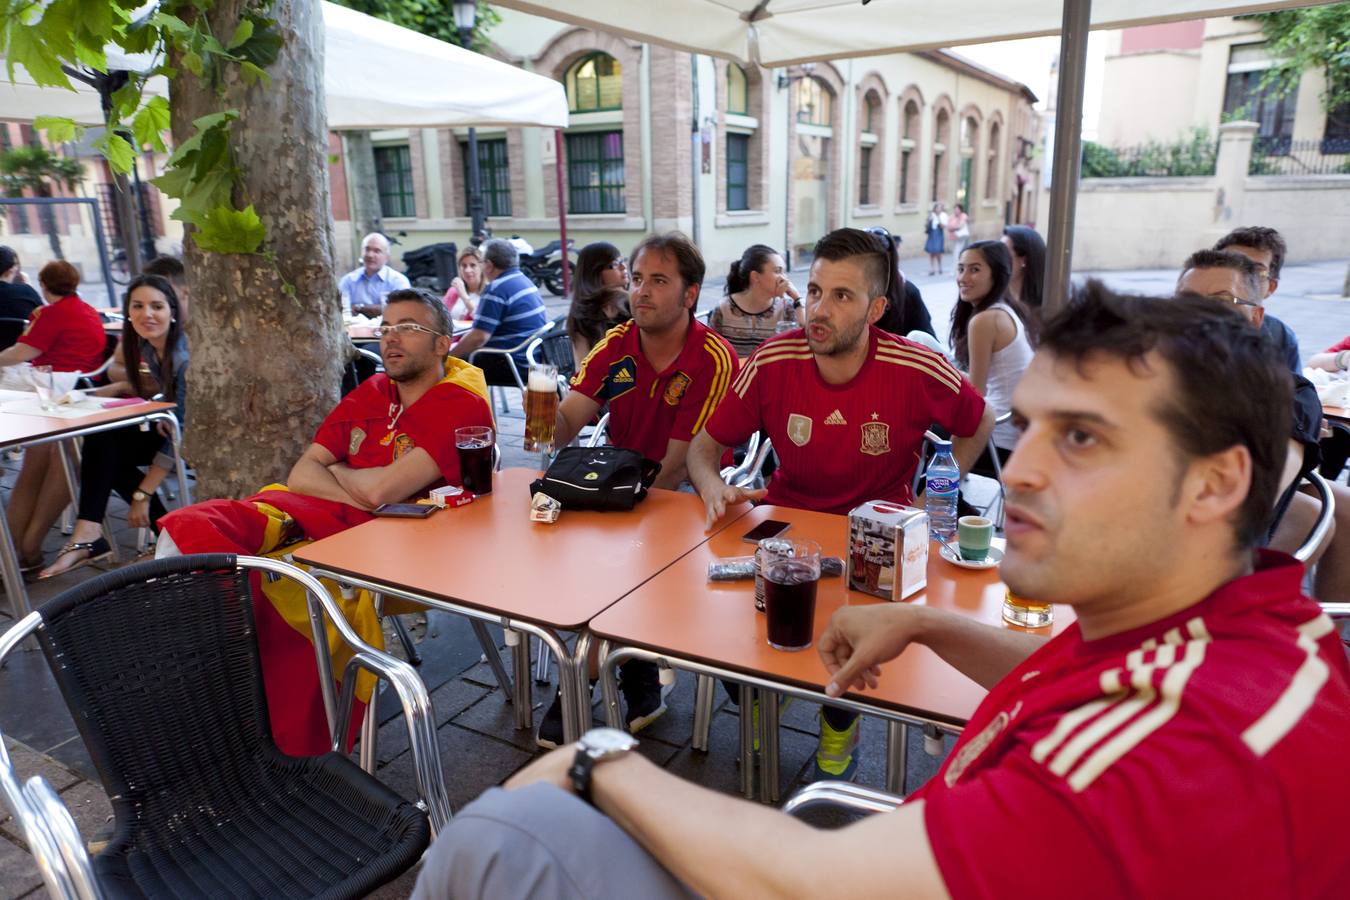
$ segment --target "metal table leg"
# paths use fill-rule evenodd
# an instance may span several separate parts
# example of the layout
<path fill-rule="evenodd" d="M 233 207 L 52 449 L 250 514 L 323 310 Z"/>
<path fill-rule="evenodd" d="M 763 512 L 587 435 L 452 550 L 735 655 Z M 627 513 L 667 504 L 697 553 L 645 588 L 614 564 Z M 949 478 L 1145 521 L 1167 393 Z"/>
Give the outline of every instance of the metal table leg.
<path fill-rule="evenodd" d="M 507 628 L 505 641 L 512 651 L 513 671 L 512 686 L 514 693 L 515 715 L 517 729 L 529 729 L 532 725 L 532 698 L 530 686 L 530 644 L 528 635 Z"/>
<path fill-rule="evenodd" d="M 486 625 L 481 619 L 471 618 L 469 622 L 479 642 L 484 655 L 507 702 L 512 702 L 514 696 L 511 679 L 506 670 L 496 646 L 489 633 Z"/>
<path fill-rule="evenodd" d="M 754 746 L 756 735 L 754 724 L 753 706 L 755 698 L 755 690 L 749 684 L 739 684 L 740 705 L 739 709 L 740 725 L 741 776 L 742 792 L 746 799 L 755 799 L 755 786 L 754 769 L 755 757 Z"/>
<path fill-rule="evenodd" d="M 20 565 L 7 520 L 7 513 L 1 496 L 0 498 L 0 574 L 3 578 L 3 583 L 9 598 L 15 622 L 20 620 L 31 611 L 29 600 L 20 569 Z"/>
<path fill-rule="evenodd" d="M 906 793 L 908 735 L 910 726 L 890 719 L 887 723 L 887 742 L 885 783 L 887 791 L 904 796 Z"/>
<path fill-rule="evenodd" d="M 370 774 L 374 775 L 377 764 L 378 723 L 377 710 L 379 691 L 379 683 L 377 678 L 370 700 L 367 705 L 362 723 L 360 738 L 360 765 L 363 770 Z M 353 672 L 349 677 L 356 678 L 358 673 Z"/>
<path fill-rule="evenodd" d="M 760 690 L 760 721 L 761 743 L 760 765 L 761 801 L 767 803 L 776 803 L 779 799 L 779 725 L 780 697 L 776 692 Z"/>
<path fill-rule="evenodd" d="M 713 679 L 709 676 L 699 673 L 696 677 L 696 689 L 693 731 L 691 743 L 692 749 L 707 752 L 709 745 L 709 736 L 712 716 L 713 696 L 715 688 Z"/>
<path fill-rule="evenodd" d="M 583 630 L 577 634 L 573 664 L 577 694 L 577 713 L 576 722 L 577 726 L 576 739 L 590 729 L 593 718 L 592 713 L 588 658 L 593 638 L 589 631 Z M 559 681 L 561 685 L 563 669 L 559 666 Z"/>
<path fill-rule="evenodd" d="M 600 643 L 600 677 L 602 692 L 602 703 L 606 722 L 609 727 L 616 728 L 622 728 L 621 713 L 619 707 L 617 684 L 614 664 L 609 660 L 611 647 L 610 642 L 606 640 Z"/>

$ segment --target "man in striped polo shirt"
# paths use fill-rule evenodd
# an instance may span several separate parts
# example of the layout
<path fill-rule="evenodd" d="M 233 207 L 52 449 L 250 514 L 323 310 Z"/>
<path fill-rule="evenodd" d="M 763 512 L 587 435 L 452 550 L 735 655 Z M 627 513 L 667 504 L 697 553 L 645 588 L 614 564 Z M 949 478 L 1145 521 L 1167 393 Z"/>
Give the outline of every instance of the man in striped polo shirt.
<path fill-rule="evenodd" d="M 806 328 L 770 338 L 748 361 L 688 455 L 691 480 L 707 504 L 709 526 L 737 501 L 762 497 L 773 504 L 841 514 L 871 499 L 913 504 L 912 486 L 925 431 L 937 423 L 953 433 L 953 452 L 962 471 L 968 471 L 986 445 L 996 417 L 966 378 L 941 353 L 873 327 L 887 307 L 888 281 L 898 271 L 891 242 L 857 229 L 838 229 L 817 242 L 807 290 Z M 766 491 L 749 491 L 725 485 L 717 464 L 726 446 L 735 446 L 762 428 L 768 433 L 780 462 Z M 825 779 L 851 779 L 856 770 L 855 752 L 860 734 L 857 715 L 825 706 L 822 711 L 815 777 Z"/>
<path fill-rule="evenodd" d="M 519 270 L 519 253 L 509 240 L 494 238 L 483 243 L 483 280 L 487 283 L 476 310 L 472 329 L 460 338 L 451 351 L 451 355 L 465 360 L 479 348 L 500 349 L 515 347 L 547 323 L 546 309 L 535 284 Z M 475 364 L 482 368 L 490 384 L 512 384 L 516 382 L 505 357 L 493 353 L 476 358 Z M 529 368 L 524 348 L 510 356 L 523 381 Z"/>

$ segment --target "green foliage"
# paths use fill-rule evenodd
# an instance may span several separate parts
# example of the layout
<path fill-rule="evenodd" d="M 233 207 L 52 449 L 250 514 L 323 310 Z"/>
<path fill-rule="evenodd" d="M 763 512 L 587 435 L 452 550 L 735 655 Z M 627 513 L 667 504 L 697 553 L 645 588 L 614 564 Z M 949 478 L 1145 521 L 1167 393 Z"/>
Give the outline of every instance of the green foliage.
<path fill-rule="evenodd" d="M 162 62 L 152 73 L 133 73 L 128 83 L 114 92 L 105 132 L 93 144 L 117 173 L 130 173 L 138 149 L 166 152 L 165 133 L 170 128 L 170 107 L 166 98 L 145 96 L 144 83 L 153 74 L 173 79 L 196 77 L 223 96 L 226 71 L 233 68 L 248 85 L 267 81 L 266 69 L 276 60 L 284 40 L 267 14 L 272 0 L 248 0 L 229 38 L 214 35 L 204 13 L 212 7 L 213 0 L 164 0 L 135 20 L 143 0 L 52 0 L 44 6 L 35 0 L 0 0 L 0 52 L 6 56 L 11 82 L 16 66 L 22 66 L 39 86 L 74 90 L 67 68 L 96 77 L 109 71 L 104 46 L 113 45 L 128 53 L 152 53 L 165 60 L 176 51 L 183 73 Z M 238 209 L 234 201 L 241 178 L 230 147 L 230 126 L 239 118 L 236 110 L 198 119 L 194 134 L 175 151 L 157 185 L 181 204 L 174 216 L 196 225 L 195 241 L 206 251 L 226 253 L 256 253 L 266 234 L 253 206 Z M 54 143 L 72 140 L 80 130 L 71 119 L 43 116 L 35 123 Z"/>
<path fill-rule="evenodd" d="M 335 0 L 338 4 L 446 42 L 459 45 L 459 34 L 454 21 L 452 0 Z M 471 49 L 481 53 L 487 51 L 491 44 L 488 34 L 501 20 L 499 13 L 485 0 L 479 0 L 471 45 Z"/>
<path fill-rule="evenodd" d="M 83 181 L 84 171 L 78 160 L 58 155 L 42 146 L 17 146 L 0 153 L 0 190 L 11 196 L 19 196 L 25 188 L 32 190 L 40 196 L 48 196 L 50 184 L 57 184 L 73 191 Z"/>
<path fill-rule="evenodd" d="M 1323 69 L 1326 75 L 1327 87 L 1321 98 L 1325 110 L 1330 111 L 1350 107 L 1350 2 L 1330 5 L 1285 10 L 1255 15 L 1251 18 L 1259 23 L 1267 39 L 1267 49 L 1275 63 L 1263 79 L 1262 85 L 1285 91 L 1297 84 L 1300 76 L 1308 68 Z"/>
<path fill-rule="evenodd" d="M 1152 142 L 1137 147 L 1113 149 L 1090 141 L 1084 141 L 1082 150 L 1081 177 L 1168 177 L 1209 176 L 1214 174 L 1217 158 L 1217 143 L 1206 128 L 1193 128 L 1189 137 L 1172 143 Z"/>

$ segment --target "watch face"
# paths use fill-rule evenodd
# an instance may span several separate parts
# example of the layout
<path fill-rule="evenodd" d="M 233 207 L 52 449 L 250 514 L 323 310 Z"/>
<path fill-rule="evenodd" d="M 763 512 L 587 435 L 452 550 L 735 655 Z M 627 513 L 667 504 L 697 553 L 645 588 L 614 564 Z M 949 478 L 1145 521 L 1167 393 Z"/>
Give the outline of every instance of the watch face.
<path fill-rule="evenodd" d="M 581 746 L 594 757 L 601 758 L 630 750 L 638 745 L 638 740 L 628 733 L 619 729 L 607 728 L 596 728 L 587 732 L 581 739 Z"/>

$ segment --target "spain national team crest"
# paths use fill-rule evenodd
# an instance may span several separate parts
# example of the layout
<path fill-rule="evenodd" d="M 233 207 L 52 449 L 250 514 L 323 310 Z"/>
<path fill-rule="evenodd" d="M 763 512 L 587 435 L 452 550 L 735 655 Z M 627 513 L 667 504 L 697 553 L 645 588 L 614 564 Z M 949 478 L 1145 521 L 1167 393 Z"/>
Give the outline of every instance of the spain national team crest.
<path fill-rule="evenodd" d="M 354 427 L 349 437 L 349 441 L 348 456 L 355 456 L 358 452 L 367 435 L 363 429 L 358 426 Z"/>
<path fill-rule="evenodd" d="M 861 453 L 877 456 L 887 454 L 892 450 L 889 441 L 889 424 L 875 420 L 877 413 L 872 413 L 874 421 L 864 423 L 861 427 Z"/>
<path fill-rule="evenodd" d="M 787 423 L 787 435 L 794 444 L 799 447 L 805 446 L 811 440 L 813 421 L 809 416 L 794 413 L 789 415 Z"/>
<path fill-rule="evenodd" d="M 673 406 L 678 405 L 691 383 L 691 378 L 683 372 L 676 372 L 667 384 L 663 397 L 666 404 Z"/>

